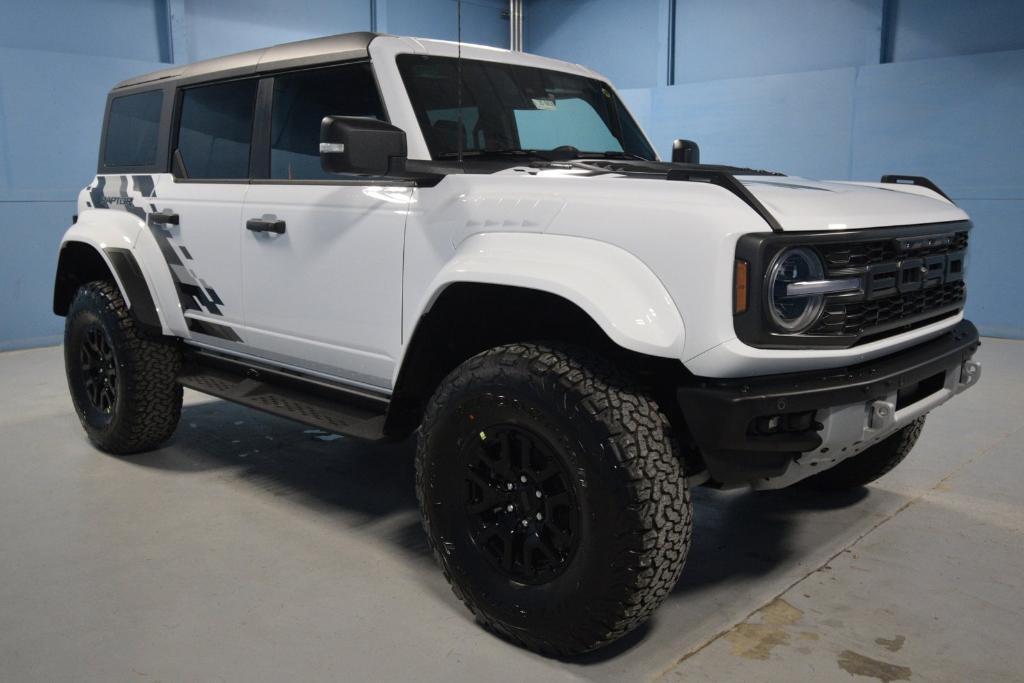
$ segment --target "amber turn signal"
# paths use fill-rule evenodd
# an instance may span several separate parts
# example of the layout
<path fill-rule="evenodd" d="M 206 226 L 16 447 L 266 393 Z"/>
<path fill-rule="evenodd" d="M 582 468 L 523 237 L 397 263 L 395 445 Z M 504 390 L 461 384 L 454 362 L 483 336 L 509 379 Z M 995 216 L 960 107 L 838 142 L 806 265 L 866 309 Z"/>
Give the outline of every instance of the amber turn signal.
<path fill-rule="evenodd" d="M 735 261 L 734 274 L 734 314 L 744 313 L 748 307 L 748 279 L 749 265 L 745 260 L 738 259 Z"/>

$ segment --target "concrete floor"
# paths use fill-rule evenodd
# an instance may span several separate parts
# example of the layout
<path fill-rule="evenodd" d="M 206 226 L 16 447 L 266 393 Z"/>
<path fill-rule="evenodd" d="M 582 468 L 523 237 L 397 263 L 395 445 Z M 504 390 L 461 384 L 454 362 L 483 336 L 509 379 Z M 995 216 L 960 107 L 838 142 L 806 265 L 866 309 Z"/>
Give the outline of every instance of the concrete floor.
<path fill-rule="evenodd" d="M 696 538 L 681 583 L 648 626 L 598 655 L 570 661 L 549 660 L 509 646 L 479 629 L 451 593 L 428 554 L 415 509 L 410 445 L 368 447 L 195 394 L 188 394 L 181 427 L 165 449 L 122 460 L 91 449 L 70 409 L 59 348 L 0 353 L 0 679 L 7 681 L 356 680 L 392 681 L 661 680 L 975 681 L 1024 680 L 1024 509 L 1020 492 L 1024 476 L 1024 343 L 987 339 L 980 353 L 984 366 L 982 384 L 933 414 L 916 449 L 903 465 L 871 488 L 846 495 L 696 491 Z"/>

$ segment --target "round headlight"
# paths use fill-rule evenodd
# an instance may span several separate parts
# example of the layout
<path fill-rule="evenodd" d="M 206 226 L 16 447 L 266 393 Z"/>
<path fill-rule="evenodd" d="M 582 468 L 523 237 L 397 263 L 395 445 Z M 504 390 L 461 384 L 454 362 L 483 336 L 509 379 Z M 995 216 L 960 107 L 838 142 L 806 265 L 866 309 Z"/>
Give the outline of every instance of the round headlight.
<path fill-rule="evenodd" d="M 823 264 L 815 252 L 806 248 L 793 248 L 781 252 L 774 260 L 769 268 L 767 281 L 768 311 L 772 320 L 779 329 L 788 333 L 802 332 L 813 324 L 818 318 L 823 307 L 823 295 L 791 294 L 788 290 L 790 283 L 822 280 L 824 276 Z"/>

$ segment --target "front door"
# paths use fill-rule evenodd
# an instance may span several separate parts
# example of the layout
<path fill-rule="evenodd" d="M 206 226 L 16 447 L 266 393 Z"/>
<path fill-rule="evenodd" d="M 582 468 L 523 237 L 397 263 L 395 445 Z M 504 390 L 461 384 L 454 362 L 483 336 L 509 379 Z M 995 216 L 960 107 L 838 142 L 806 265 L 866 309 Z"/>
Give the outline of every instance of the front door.
<path fill-rule="evenodd" d="M 401 345 L 403 246 L 406 217 L 415 191 L 409 184 L 331 175 L 321 170 L 319 158 L 319 128 L 323 117 L 329 114 L 385 118 L 369 64 L 365 62 L 277 75 L 274 79 L 268 130 L 266 177 L 253 180 L 244 203 L 241 254 L 246 343 L 256 355 L 303 370 L 373 388 L 389 389 Z"/>

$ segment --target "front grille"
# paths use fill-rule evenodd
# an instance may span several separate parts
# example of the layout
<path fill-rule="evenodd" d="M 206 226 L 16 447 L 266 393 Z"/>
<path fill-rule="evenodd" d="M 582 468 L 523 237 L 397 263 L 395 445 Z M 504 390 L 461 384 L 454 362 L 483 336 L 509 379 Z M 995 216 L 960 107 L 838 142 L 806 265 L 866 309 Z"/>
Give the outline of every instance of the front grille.
<path fill-rule="evenodd" d="M 968 243 L 968 231 L 951 233 L 892 238 L 860 242 L 826 243 L 814 245 L 824 260 L 829 278 L 855 275 L 863 278 L 864 290 L 856 295 L 835 295 L 827 298 L 821 319 L 807 332 L 811 335 L 857 337 L 859 343 L 885 336 L 883 332 L 897 333 L 956 313 L 965 303 L 966 288 L 962 278 L 964 257 Z"/>
<path fill-rule="evenodd" d="M 841 231 L 751 233 L 742 236 L 737 243 L 736 258 L 749 264 L 747 308 L 733 316 L 734 329 L 741 342 L 759 348 L 848 348 L 893 336 L 954 316 L 963 309 L 966 299 L 964 272 L 971 223 L 963 221 Z M 793 247 L 814 250 L 823 261 L 825 280 L 856 280 L 856 288 L 825 295 L 821 317 L 808 330 L 794 335 L 776 327 L 770 314 L 771 299 L 768 290 L 768 274 L 775 257 Z"/>
<path fill-rule="evenodd" d="M 947 310 L 952 306 L 962 305 L 965 299 L 965 285 L 961 280 L 927 290 L 896 295 L 878 300 L 856 303 L 827 303 L 821 319 L 812 329 L 811 334 L 826 334 L 859 335 L 877 328 L 888 327 L 903 320 L 913 318 L 927 324 L 929 312 Z"/>
<path fill-rule="evenodd" d="M 865 267 L 869 265 L 893 262 L 909 254 L 917 257 L 966 250 L 968 242 L 968 231 L 959 231 L 950 236 L 943 236 L 950 238 L 949 242 L 935 240 L 936 236 L 906 239 L 907 247 L 902 253 L 897 250 L 897 241 L 892 239 L 867 241 L 849 244 L 822 244 L 819 249 L 828 269 Z"/>

